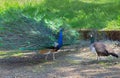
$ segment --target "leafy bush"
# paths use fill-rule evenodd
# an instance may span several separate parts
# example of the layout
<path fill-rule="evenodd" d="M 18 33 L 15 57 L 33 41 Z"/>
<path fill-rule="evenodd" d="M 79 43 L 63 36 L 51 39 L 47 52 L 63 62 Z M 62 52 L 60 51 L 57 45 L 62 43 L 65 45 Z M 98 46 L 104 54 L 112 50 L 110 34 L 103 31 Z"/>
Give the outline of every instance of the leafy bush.
<path fill-rule="evenodd" d="M 6 14 L 7 14 L 8 18 L 5 18 L 5 20 L 9 20 L 8 19 L 12 21 L 9 17 L 8 15 L 12 15 L 10 16 L 14 19 L 18 18 L 20 16 L 14 16 L 14 11 L 12 14 L 12 9 L 10 8 L 14 8 L 14 9 L 19 12 L 18 15 L 21 14 L 25 16 L 35 20 L 39 22 L 42 19 L 53 21 L 57 19 L 61 19 L 65 21 L 64 22 L 68 24 L 74 28 L 91 29 L 91 28 L 98 29 L 110 29 L 108 28 L 116 29 L 120 29 L 119 26 L 119 21 L 120 9 L 119 11 L 120 4 L 120 0 L 96 0 L 98 1 L 94 0 L 61 0 L 63 1 L 57 0 L 19 0 L 3 0 L 5 1 L 0 1 L 1 5 L 0 6 L 0 17 L 2 16 L 6 17 L 5 13 Z M 114 24 L 113 23 L 112 25 L 113 21 L 115 21 Z M 11 13 L 10 11 L 11 9 Z M 8 12 L 6 13 L 4 12 Z"/>

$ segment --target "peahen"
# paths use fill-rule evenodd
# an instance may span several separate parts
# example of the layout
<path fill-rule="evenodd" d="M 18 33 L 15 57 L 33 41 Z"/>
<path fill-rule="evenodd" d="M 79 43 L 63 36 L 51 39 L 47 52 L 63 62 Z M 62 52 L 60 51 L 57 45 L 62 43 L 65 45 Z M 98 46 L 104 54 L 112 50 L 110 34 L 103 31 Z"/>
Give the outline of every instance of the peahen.
<path fill-rule="evenodd" d="M 91 44 L 90 47 L 91 51 L 96 53 L 97 55 L 97 60 L 99 60 L 99 57 L 102 56 L 107 56 L 112 55 L 114 57 L 118 58 L 119 57 L 116 53 L 110 52 L 108 51 L 106 46 L 101 42 L 95 42 L 95 37 L 94 39 L 93 35 L 90 35 L 90 40 Z"/>
<path fill-rule="evenodd" d="M 63 43 L 63 28 L 61 28 L 59 32 L 58 41 L 59 42 L 54 42 L 54 46 L 46 47 L 45 48 L 45 49 L 39 51 L 41 55 L 42 54 L 46 55 L 45 58 L 47 60 L 49 54 L 52 53 L 53 55 L 53 60 L 55 60 L 55 54 L 59 52 L 58 50 L 62 47 Z"/>

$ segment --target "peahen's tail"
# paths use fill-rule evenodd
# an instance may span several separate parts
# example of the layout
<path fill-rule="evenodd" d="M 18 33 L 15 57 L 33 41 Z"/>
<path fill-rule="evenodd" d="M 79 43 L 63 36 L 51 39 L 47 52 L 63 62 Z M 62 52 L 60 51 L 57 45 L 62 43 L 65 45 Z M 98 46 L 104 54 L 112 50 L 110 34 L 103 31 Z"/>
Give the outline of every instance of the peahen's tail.
<path fill-rule="evenodd" d="M 111 55 L 117 58 L 120 57 L 116 54 L 114 53 L 108 53 Z"/>

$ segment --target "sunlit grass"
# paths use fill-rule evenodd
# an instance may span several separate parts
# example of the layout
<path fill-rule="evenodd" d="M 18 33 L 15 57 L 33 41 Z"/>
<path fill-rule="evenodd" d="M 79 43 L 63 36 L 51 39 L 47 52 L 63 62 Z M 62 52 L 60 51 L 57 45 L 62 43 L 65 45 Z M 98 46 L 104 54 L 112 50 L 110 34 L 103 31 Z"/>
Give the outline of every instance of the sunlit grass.
<path fill-rule="evenodd" d="M 80 1 L 88 3 L 93 3 L 102 4 L 107 3 L 111 3 L 119 1 L 120 0 L 80 0 Z"/>
<path fill-rule="evenodd" d="M 17 51 L 10 52 L 12 51 L 8 52 L 4 51 L 0 51 L 0 59 L 3 58 L 16 57 L 20 57 L 24 55 L 23 52 Z"/>
<path fill-rule="evenodd" d="M 3 12 L 9 9 L 10 8 L 14 8 L 18 9 L 21 8 L 22 9 L 26 7 L 27 6 L 34 6 L 39 5 L 45 0 L 3 0 L 1 1 L 0 2 L 0 12 Z"/>
<path fill-rule="evenodd" d="M 115 30 L 120 29 L 120 25 L 118 24 L 117 20 L 112 20 L 111 22 L 110 20 L 106 26 L 107 27 L 103 29 L 108 30 L 108 29 L 111 30 L 117 29 Z"/>
<path fill-rule="evenodd" d="M 83 28 L 88 29 L 92 28 L 99 29 L 120 29 L 120 20 L 117 18 L 120 17 L 120 9 L 119 11 L 120 4 L 120 0 L 61 0 L 63 1 L 55 0 L 4 0 L 0 1 L 0 17 L 2 17 L 4 22 L 8 21 L 10 22 L 16 20 L 16 19 L 21 17 L 22 15 L 33 19 L 39 22 L 43 17 L 46 20 L 50 20 L 46 22 L 54 29 L 54 26 L 59 27 L 63 22 L 68 24 L 74 28 Z M 50 25 L 51 21 L 54 22 Z M 21 15 L 20 17 L 18 16 Z M 55 20 L 58 19 L 57 21 Z"/>

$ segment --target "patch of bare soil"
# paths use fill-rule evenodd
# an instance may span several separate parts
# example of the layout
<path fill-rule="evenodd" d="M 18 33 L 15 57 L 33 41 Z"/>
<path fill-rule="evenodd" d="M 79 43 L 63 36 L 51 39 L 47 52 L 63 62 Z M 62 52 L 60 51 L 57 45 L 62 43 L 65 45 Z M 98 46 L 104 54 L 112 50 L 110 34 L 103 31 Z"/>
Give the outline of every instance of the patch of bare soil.
<path fill-rule="evenodd" d="M 26 57 L 13 57 L 5 59 L 0 59 L 0 78 L 120 78 L 120 58 L 118 58 L 118 59 L 111 56 L 107 57 L 102 57 L 101 60 L 97 61 L 96 58 L 96 54 L 91 52 L 90 52 L 89 48 L 88 43 L 84 42 L 85 43 L 81 43 L 74 45 L 72 45 L 68 47 L 63 47 L 65 48 L 61 50 L 61 53 L 57 54 L 56 55 L 56 59 L 54 62 L 51 58 L 51 54 L 48 61 L 43 60 L 44 56 L 42 57 L 41 57 L 33 52 L 33 53 L 30 54 L 25 56 Z M 113 49 L 120 57 L 120 47 L 114 47 L 114 45 L 110 42 L 104 42 L 108 45 L 113 48 Z"/>

